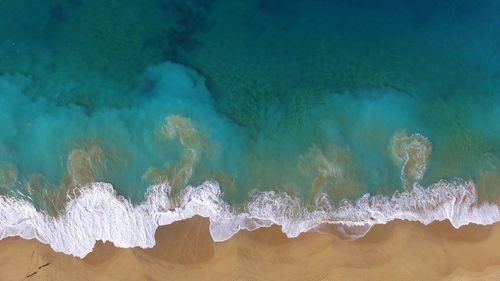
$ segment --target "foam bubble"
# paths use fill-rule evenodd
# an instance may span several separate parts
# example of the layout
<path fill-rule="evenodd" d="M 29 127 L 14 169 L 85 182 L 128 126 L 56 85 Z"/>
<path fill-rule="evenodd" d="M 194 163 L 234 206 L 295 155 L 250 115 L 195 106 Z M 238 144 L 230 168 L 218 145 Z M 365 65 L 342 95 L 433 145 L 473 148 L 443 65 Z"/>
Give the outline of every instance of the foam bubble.
<path fill-rule="evenodd" d="M 334 224 L 350 238 L 362 237 L 374 224 L 383 224 L 397 219 L 421 222 L 427 224 L 434 221 L 449 220 L 455 228 L 471 223 L 487 225 L 500 221 L 500 205 L 490 203 L 478 204 L 474 184 L 469 181 L 457 180 L 453 182 L 441 181 L 426 188 L 415 184 L 411 191 L 396 193 L 391 197 L 381 195 L 371 196 L 367 194 L 355 201 L 345 200 L 336 206 L 328 204 L 316 209 L 305 208 L 300 200 L 287 194 L 270 191 L 256 194 L 243 211 L 237 212 L 221 199 L 221 191 L 217 182 L 206 182 L 199 186 L 185 188 L 177 204 L 173 204 L 170 194 L 170 187 L 166 185 L 153 186 L 142 204 L 134 206 L 126 199 L 116 193 L 111 185 L 106 183 L 95 183 L 79 190 L 67 204 L 64 213 L 57 217 L 52 217 L 37 210 L 31 203 L 19 198 L 0 196 L 0 238 L 18 236 L 28 239 L 34 238 L 51 246 L 54 250 L 81 257 L 92 251 L 96 241 L 110 241 L 119 247 L 153 247 L 155 243 L 154 237 L 156 229 L 162 225 L 166 225 L 198 215 L 210 219 L 210 232 L 214 241 L 225 241 L 242 229 L 252 230 L 274 224 L 281 226 L 284 233 L 289 237 L 296 237 L 301 233 L 313 230 L 324 224 Z"/>

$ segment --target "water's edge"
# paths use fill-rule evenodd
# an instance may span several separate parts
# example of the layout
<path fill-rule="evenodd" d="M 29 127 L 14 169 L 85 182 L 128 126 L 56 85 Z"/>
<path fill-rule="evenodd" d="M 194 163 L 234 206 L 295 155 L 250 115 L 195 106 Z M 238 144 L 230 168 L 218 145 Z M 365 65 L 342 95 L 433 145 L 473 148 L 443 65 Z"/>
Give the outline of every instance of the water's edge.
<path fill-rule="evenodd" d="M 364 236 L 373 225 L 384 224 L 394 220 L 416 221 L 426 224 L 436 221 L 448 220 L 456 228 L 469 224 L 489 225 L 500 221 L 500 205 L 495 203 L 478 203 L 477 196 L 473 182 L 458 179 L 452 182 L 442 180 L 426 188 L 415 184 L 411 191 L 397 192 L 390 197 L 381 195 L 371 196 L 367 194 L 353 202 L 345 200 L 334 207 L 325 196 L 320 207 L 314 210 L 303 207 L 299 199 L 291 197 L 287 194 L 270 191 L 257 194 L 247 205 L 244 211 L 237 212 L 221 199 L 221 191 L 217 182 L 209 181 L 197 187 L 187 187 L 177 204 L 173 204 L 169 196 L 170 190 L 169 185 L 159 185 L 151 187 L 144 202 L 136 206 L 116 192 L 110 183 L 95 183 L 79 190 L 79 194 L 68 202 L 63 214 L 55 218 L 37 210 L 31 203 L 19 198 L 0 196 L 0 239 L 13 236 L 18 236 L 27 239 L 35 239 L 51 246 L 54 250 L 82 258 L 92 251 L 97 240 L 113 242 L 117 247 L 128 248 L 133 247 L 150 248 L 155 245 L 155 232 L 158 227 L 196 216 L 207 217 L 210 222 L 210 233 L 214 241 L 225 241 L 241 230 L 252 230 L 273 225 L 280 225 L 285 236 L 295 237 L 304 232 L 313 231 L 322 225 L 333 224 L 337 226 L 338 231 L 348 235 L 348 238 L 355 239 Z"/>

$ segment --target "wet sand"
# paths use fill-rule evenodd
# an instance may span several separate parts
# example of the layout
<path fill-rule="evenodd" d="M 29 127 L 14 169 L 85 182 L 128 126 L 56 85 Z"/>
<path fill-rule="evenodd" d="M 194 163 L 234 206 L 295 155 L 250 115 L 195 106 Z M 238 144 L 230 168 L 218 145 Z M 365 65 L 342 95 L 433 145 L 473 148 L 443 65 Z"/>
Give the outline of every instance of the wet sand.
<path fill-rule="evenodd" d="M 489 226 L 467 226 L 456 230 L 444 221 L 425 226 L 418 223 L 398 221 L 375 227 L 363 238 L 353 241 L 343 240 L 332 234 L 306 233 L 294 239 L 287 239 L 277 227 L 248 232 L 241 232 L 231 239 L 221 243 L 214 243 L 208 232 L 208 220 L 199 217 L 159 228 L 156 234 L 157 244 L 153 249 L 122 249 L 114 247 L 111 243 L 98 243 L 92 253 L 81 259 L 52 251 L 50 247 L 36 241 L 11 238 L 0 241 L 0 280 L 250 280 L 443 280 L 500 280 L 500 224 Z"/>

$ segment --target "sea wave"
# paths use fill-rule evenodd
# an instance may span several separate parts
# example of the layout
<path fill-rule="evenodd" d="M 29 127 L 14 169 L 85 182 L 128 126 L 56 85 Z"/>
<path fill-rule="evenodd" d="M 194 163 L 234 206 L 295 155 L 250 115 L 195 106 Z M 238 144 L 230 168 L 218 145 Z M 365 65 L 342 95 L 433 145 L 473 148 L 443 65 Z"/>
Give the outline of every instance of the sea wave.
<path fill-rule="evenodd" d="M 354 201 L 344 200 L 335 206 L 324 196 L 321 206 L 314 209 L 304 207 L 300 200 L 285 193 L 269 191 L 256 194 L 243 210 L 237 211 L 222 199 L 222 192 L 217 182 L 208 181 L 198 186 L 185 188 L 179 200 L 174 202 L 170 195 L 170 187 L 165 184 L 151 187 L 144 202 L 135 206 L 128 200 L 116 193 L 111 184 L 105 183 L 94 183 L 79 190 L 77 195 L 68 202 L 62 215 L 53 217 L 39 211 L 26 200 L 12 197 L 0 196 L 0 238 L 19 236 L 26 239 L 34 238 L 51 246 L 54 250 L 79 257 L 83 257 L 91 252 L 97 240 L 113 242 L 118 247 L 134 247 L 149 248 L 155 245 L 155 231 L 159 226 L 166 225 L 198 215 L 210 219 L 210 232 L 214 241 L 225 241 L 242 229 L 251 230 L 276 224 L 281 226 L 283 232 L 289 237 L 295 237 L 304 232 L 313 231 L 326 224 L 333 224 L 340 227 L 339 231 L 349 234 L 349 238 L 357 238 L 363 236 L 373 225 L 386 223 L 396 219 L 421 222 L 425 224 L 448 219 L 455 228 L 471 223 L 486 225 L 500 221 L 500 205 L 496 203 L 478 203 L 477 196 L 473 182 L 461 180 L 447 181 L 443 180 L 428 187 L 422 187 L 415 183 L 411 191 L 397 192 L 391 196 L 371 195 L 367 194 Z"/>

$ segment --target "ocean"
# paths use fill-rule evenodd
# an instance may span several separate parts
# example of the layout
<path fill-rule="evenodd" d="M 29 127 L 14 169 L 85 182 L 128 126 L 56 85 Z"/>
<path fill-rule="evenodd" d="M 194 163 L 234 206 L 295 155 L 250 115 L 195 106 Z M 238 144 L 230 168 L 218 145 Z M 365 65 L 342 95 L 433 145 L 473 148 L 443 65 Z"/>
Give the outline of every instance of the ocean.
<path fill-rule="evenodd" d="M 364 236 L 372 226 L 400 219 L 428 223 L 448 219 L 456 228 L 468 224 L 492 224 L 500 220 L 500 3 L 496 1 L 423 1 L 221 0 L 157 0 L 139 1 L 53 0 L 47 1 L 5 0 L 0 3 L 0 215 L 0 237 L 16 236 L 35 238 L 52 246 L 55 250 L 82 257 L 89 253 L 97 240 L 111 241 L 121 247 L 153 247 L 156 227 L 199 215 L 210 219 L 210 234 L 215 241 L 227 240 L 240 230 L 278 225 L 289 238 L 333 224 L 337 232 L 349 240 Z"/>

